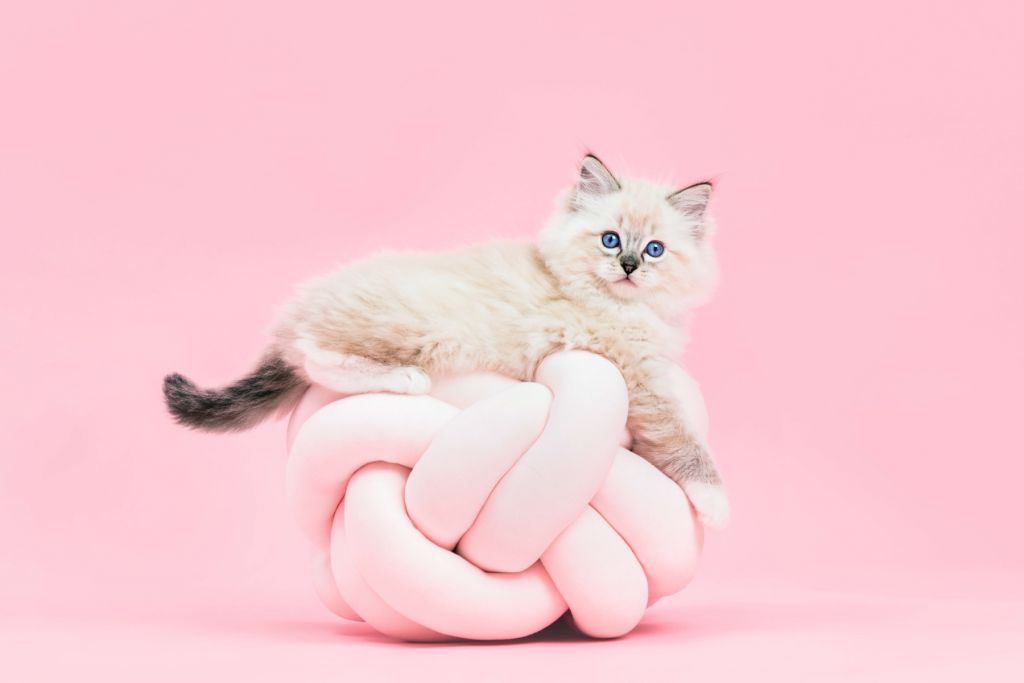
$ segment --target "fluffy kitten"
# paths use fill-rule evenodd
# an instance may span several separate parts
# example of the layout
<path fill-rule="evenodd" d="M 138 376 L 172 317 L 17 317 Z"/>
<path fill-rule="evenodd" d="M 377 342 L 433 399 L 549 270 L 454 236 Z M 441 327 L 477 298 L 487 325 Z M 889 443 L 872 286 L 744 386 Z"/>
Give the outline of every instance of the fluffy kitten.
<path fill-rule="evenodd" d="M 557 350 L 580 349 L 598 353 L 618 365 L 630 392 L 628 426 L 635 439 L 632 448 L 682 485 L 705 525 L 719 526 L 728 519 L 728 503 L 706 444 L 691 433 L 669 383 L 671 365 L 681 351 L 680 323 L 688 309 L 706 298 L 717 277 L 710 237 L 714 226 L 706 211 L 712 186 L 705 182 L 677 191 L 642 180 L 617 179 L 595 156 L 584 157 L 575 187 L 563 193 L 537 244 L 498 242 L 442 253 L 384 253 L 306 283 L 278 317 L 272 346 L 254 373 L 221 390 L 201 390 L 179 374 L 166 377 L 164 391 L 169 409 L 180 423 L 207 430 L 243 429 L 295 398 L 310 381 L 343 393 L 382 391 L 415 394 L 429 392 L 432 375 L 489 369 L 528 381 L 541 360 Z"/>

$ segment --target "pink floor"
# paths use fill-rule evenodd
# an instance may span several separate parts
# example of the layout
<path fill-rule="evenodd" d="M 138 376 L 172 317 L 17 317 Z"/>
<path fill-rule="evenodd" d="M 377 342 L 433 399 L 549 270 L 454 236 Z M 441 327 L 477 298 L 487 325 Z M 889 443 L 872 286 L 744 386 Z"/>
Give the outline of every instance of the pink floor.
<path fill-rule="evenodd" d="M 586 641 L 560 624 L 533 638 L 508 644 L 396 644 L 359 625 L 333 619 L 308 601 L 299 608 L 266 607 L 261 612 L 235 604 L 216 611 L 123 617 L 4 617 L 0 622 L 0 674 L 5 681 L 98 680 L 125 681 L 243 680 L 247 681 L 322 680 L 608 680 L 719 680 L 1024 681 L 1024 600 L 905 597 L 825 592 L 770 586 L 721 587 L 705 590 L 698 586 L 656 606 L 633 634 L 615 641 Z"/>

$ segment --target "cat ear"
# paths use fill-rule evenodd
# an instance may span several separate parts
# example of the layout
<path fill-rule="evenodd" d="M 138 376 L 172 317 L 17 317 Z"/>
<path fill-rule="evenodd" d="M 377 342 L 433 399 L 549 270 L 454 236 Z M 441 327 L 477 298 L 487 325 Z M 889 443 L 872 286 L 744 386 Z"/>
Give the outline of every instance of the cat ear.
<path fill-rule="evenodd" d="M 704 222 L 709 201 L 711 196 L 712 186 L 710 182 L 702 182 L 685 188 L 669 195 L 667 200 L 671 206 L 693 221 L 697 223 L 696 235 L 699 239 L 704 233 Z"/>
<path fill-rule="evenodd" d="M 615 192 L 621 189 L 619 182 L 602 162 L 596 156 L 588 154 L 582 161 L 576 186 L 577 194 L 582 195 L 599 196 Z"/>

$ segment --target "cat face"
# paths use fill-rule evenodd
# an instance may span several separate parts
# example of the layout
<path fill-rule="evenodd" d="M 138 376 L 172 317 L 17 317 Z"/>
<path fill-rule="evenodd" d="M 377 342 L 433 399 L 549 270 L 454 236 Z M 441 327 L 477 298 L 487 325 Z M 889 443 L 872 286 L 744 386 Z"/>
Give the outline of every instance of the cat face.
<path fill-rule="evenodd" d="M 541 236 L 540 249 L 545 262 L 566 288 L 578 293 L 602 295 L 621 302 L 642 301 L 659 310 L 673 311 L 700 303 L 710 292 L 717 276 L 710 237 L 713 226 L 706 212 L 711 190 L 710 183 L 702 183 L 677 191 L 647 181 L 615 178 L 597 158 L 589 155 L 583 161 L 576 187 L 562 198 L 561 204 Z"/>

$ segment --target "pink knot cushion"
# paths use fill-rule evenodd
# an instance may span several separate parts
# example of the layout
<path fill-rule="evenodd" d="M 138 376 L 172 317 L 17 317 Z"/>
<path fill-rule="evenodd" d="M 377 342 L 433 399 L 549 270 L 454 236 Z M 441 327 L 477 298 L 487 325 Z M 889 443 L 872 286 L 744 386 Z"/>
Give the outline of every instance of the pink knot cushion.
<path fill-rule="evenodd" d="M 573 351 L 554 354 L 541 364 L 535 382 L 519 382 L 493 374 L 480 373 L 436 382 L 431 395 L 369 394 L 342 396 L 314 385 L 305 395 L 289 423 L 288 495 L 298 523 L 316 546 L 316 590 L 326 606 L 341 617 L 364 621 L 384 634 L 405 640 L 512 639 L 538 632 L 568 611 L 576 628 L 593 637 L 617 637 L 634 629 L 649 604 L 682 588 L 693 576 L 703 534 L 681 489 L 649 463 L 625 448 L 627 396 L 623 377 L 608 360 L 589 353 Z"/>

